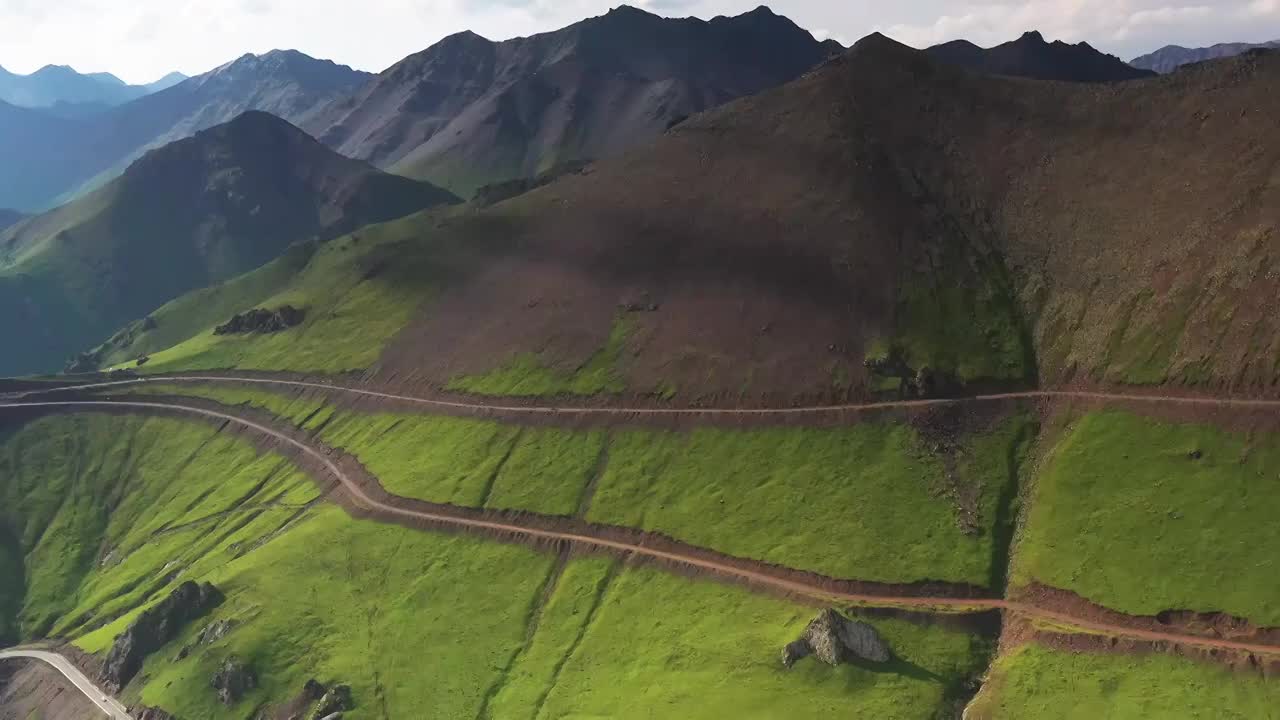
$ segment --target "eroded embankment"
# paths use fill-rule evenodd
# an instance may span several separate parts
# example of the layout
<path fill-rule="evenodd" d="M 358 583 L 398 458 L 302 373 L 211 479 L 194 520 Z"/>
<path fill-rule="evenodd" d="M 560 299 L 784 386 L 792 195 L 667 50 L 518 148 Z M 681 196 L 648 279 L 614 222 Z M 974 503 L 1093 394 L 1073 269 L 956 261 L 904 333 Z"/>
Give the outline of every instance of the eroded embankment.
<path fill-rule="evenodd" d="M 135 399 L 124 397 L 115 399 L 20 402 L 6 405 L 10 412 L 78 412 L 88 410 L 129 413 L 142 412 L 194 416 L 223 424 L 256 439 L 260 446 L 285 453 L 313 475 L 330 496 L 354 515 L 424 529 L 475 532 L 502 540 L 549 546 L 568 545 L 661 563 L 680 571 L 742 583 L 752 587 L 830 603 L 902 608 L 933 612 L 978 612 L 999 610 L 1068 629 L 1139 641 L 1280 657 L 1280 646 L 1271 641 L 1276 631 L 1263 630 L 1248 638 L 1222 638 L 1192 622 L 1183 627 L 1175 626 L 1176 616 L 1146 619 L 1123 616 L 1045 595 L 1014 600 L 984 596 L 981 589 L 960 585 L 932 583 L 887 585 L 832 578 L 727 555 L 630 528 L 593 525 L 571 518 L 480 510 L 428 503 L 391 495 L 349 454 L 316 441 L 300 430 L 259 411 L 226 407 L 210 401 L 159 398 Z"/>

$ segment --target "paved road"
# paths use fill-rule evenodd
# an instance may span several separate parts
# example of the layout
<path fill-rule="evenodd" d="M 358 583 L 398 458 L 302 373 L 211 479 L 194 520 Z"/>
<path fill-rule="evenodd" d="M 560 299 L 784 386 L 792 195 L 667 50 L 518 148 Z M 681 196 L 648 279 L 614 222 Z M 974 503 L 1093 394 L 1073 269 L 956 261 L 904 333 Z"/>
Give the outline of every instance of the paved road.
<path fill-rule="evenodd" d="M 97 707 L 113 720 L 133 720 L 125 707 L 95 684 L 68 660 L 59 654 L 46 651 L 13 649 L 11 650 L 0 650 L 0 661 L 8 659 L 32 659 L 44 662 L 59 671 Z"/>
<path fill-rule="evenodd" d="M 936 407 L 966 402 L 992 402 L 1021 399 L 1070 399 L 1142 402 L 1191 406 L 1251 408 L 1280 408 L 1280 399 L 1263 399 L 1207 397 L 1063 390 L 1034 390 L 961 397 L 776 408 L 678 408 L 535 405 L 514 405 L 476 401 L 448 400 L 391 393 L 327 382 L 205 374 L 144 377 L 11 393 L 8 397 L 18 399 L 68 391 L 91 390 L 144 384 L 205 383 L 253 384 L 315 389 L 410 403 L 443 409 L 522 416 L 539 416 L 569 414 L 588 416 L 650 416 L 729 417 L 818 415 L 879 409 Z"/>
<path fill-rule="evenodd" d="M 659 549 L 581 532 L 569 532 L 522 525 L 515 521 L 494 521 L 400 507 L 373 499 L 324 452 L 266 425 L 230 413 L 166 401 L 85 401 L 8 402 L 0 407 L 125 407 L 149 410 L 178 411 L 234 423 L 264 434 L 293 447 L 320 463 L 342 484 L 359 506 L 385 517 L 421 520 L 473 530 L 483 530 L 545 541 L 571 543 L 651 558 L 817 599 L 876 606 L 907 607 L 929 611 L 941 609 L 970 611 L 1001 610 L 1051 621 L 1078 629 L 1146 641 L 1160 641 L 1205 648 L 1237 650 L 1267 655 L 1280 655 L 1280 646 L 1202 637 L 1173 632 L 1142 630 L 1090 620 L 1028 604 L 1001 599 L 975 599 L 948 597 L 894 596 L 831 591 L 819 583 L 779 577 L 764 571 L 765 564 L 758 563 L 759 570 L 723 564 L 694 554 Z"/>

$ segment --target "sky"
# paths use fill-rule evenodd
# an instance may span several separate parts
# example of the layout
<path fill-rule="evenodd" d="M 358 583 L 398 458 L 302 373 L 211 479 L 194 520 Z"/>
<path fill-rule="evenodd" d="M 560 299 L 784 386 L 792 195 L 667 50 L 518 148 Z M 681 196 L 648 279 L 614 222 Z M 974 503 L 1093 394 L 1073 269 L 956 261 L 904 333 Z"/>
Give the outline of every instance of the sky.
<path fill-rule="evenodd" d="M 452 33 L 468 29 L 495 40 L 549 31 L 607 11 L 621 0 L 258 0 L 0 0 L 0 67 L 25 74 L 48 64 L 69 65 L 82 72 L 110 71 L 130 83 L 150 82 L 173 70 L 196 75 L 245 54 L 286 48 L 376 72 Z M 1015 38 L 1028 29 L 1038 29 L 1050 40 L 1085 41 L 1127 60 L 1167 44 L 1198 46 L 1230 41 L 1257 42 L 1280 39 L 1280 0 L 897 0 L 772 0 L 770 7 L 822 38 L 832 37 L 847 45 L 876 30 L 917 48 L 960 37 L 988 46 Z M 762 0 L 632 0 L 631 4 L 667 16 L 708 18 L 750 11 Z"/>

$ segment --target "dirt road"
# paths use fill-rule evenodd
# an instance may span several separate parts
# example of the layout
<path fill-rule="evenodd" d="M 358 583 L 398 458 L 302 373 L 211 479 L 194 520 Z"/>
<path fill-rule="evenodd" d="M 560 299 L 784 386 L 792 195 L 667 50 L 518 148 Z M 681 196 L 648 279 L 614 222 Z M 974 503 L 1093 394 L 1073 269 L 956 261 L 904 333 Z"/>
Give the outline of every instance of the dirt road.
<path fill-rule="evenodd" d="M 1280 655 L 1280 646 L 1133 628 L 1096 621 L 1023 603 L 1000 599 L 876 595 L 835 591 L 814 583 L 773 575 L 764 563 L 757 563 L 757 569 L 725 564 L 690 553 L 676 552 L 581 532 L 564 532 L 512 522 L 497 522 L 441 512 L 431 512 L 401 507 L 372 498 L 360 484 L 345 473 L 328 454 L 265 424 L 224 411 L 186 405 L 170 401 L 108 401 L 70 400 L 3 403 L 0 408 L 53 408 L 64 407 L 113 409 L 126 408 L 155 411 L 180 412 L 237 424 L 288 445 L 321 464 L 343 487 L 359 507 L 385 519 L 424 520 L 441 525 L 510 535 L 537 541 L 572 544 L 653 559 L 690 569 L 705 571 L 723 577 L 830 602 L 926 610 L 977 611 L 1000 610 L 1037 618 L 1081 630 L 1146 641 L 1165 642 L 1203 648 L 1233 650 L 1269 655 Z"/>
<path fill-rule="evenodd" d="M 936 407 L 955 404 L 1044 399 L 1069 399 L 1131 402 L 1226 408 L 1280 408 L 1280 399 L 1229 398 L 1065 390 L 1035 390 L 988 394 L 957 398 L 924 399 L 776 408 L 699 408 L 627 407 L 493 403 L 476 400 L 454 400 L 407 395 L 352 386 L 333 381 L 300 380 L 270 377 L 254 377 L 238 374 L 203 373 L 166 376 L 143 377 L 12 393 L 7 397 L 18 399 L 63 392 L 104 389 L 148 384 L 217 383 L 287 387 L 343 393 L 361 397 L 415 404 L 423 407 L 488 415 L 525 416 L 638 416 L 739 417 L 825 415 L 881 409 L 903 409 Z"/>
<path fill-rule="evenodd" d="M 36 650 L 12 649 L 10 650 L 0 650 L 0 661 L 11 659 L 34 659 L 50 665 L 63 675 L 97 707 L 113 720 L 132 720 L 125 707 L 95 684 L 68 660 L 57 653 Z"/>

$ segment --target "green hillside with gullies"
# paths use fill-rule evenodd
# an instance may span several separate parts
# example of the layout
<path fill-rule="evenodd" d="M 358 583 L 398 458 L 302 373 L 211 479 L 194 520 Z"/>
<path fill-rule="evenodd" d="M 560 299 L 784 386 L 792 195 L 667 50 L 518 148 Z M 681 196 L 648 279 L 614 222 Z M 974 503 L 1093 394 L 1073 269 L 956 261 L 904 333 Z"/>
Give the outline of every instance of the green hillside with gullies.
<path fill-rule="evenodd" d="M 44 109 L 0 107 L 0 145 L 23 148 L 22 167 L 69 126 L 83 129 L 62 165 L 32 175 L 28 195 L 92 165 L 105 181 L 57 208 L 0 214 L 0 546 L 0 720 L 238 720 L 777 718 L 875 717 L 889 720 L 1280 719 L 1280 533 L 1280 328 L 1269 304 L 1278 293 L 1280 54 L 1256 49 L 1155 76 L 1083 43 L 1050 42 L 1036 32 L 988 49 L 960 40 L 919 52 L 877 33 L 845 50 L 764 8 L 732 18 L 676 20 L 625 7 L 558 31 L 497 42 L 458 33 L 374 76 L 284 50 L 248 57 L 113 109 L 35 122 Z M 172 136 L 114 176 L 115 153 L 143 125 Z M 0 194 L 15 192 L 10 168 L 0 170 Z"/>

